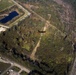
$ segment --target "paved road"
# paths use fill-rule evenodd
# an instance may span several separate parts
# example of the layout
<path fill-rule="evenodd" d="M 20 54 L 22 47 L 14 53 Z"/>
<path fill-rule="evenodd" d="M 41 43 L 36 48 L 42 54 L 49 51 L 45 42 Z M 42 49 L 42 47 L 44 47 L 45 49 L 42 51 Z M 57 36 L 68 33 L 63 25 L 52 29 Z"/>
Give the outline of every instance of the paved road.
<path fill-rule="evenodd" d="M 7 26 L 3 26 L 5 25 L 0 24 L 0 33 L 4 31 L 6 31 L 6 29 L 10 28 Z"/>
<path fill-rule="evenodd" d="M 8 62 L 6 62 L 8 61 L 2 58 L 0 58 L 0 62 L 6 63 L 10 63 Z"/>
<path fill-rule="evenodd" d="M 4 73 L 3 74 L 10 68 L 11 68 L 11 66 L 15 66 L 19 67 L 20 69 L 28 73 L 30 72 L 30 70 L 19 64 L 13 61 L 11 61 L 7 59 L 3 58 L 5 59 L 0 59 L 0 62 L 12 64 L 11 65 Z M 25 12 L 25 15 L 23 16 L 27 16 L 31 14 L 31 13 L 28 12 L 28 11 L 15 1 L 14 0 L 10 0 L 12 1 L 21 9 Z M 9 28 L 10 27 L 6 26 L 0 24 L 0 26 L 5 28 Z"/>
<path fill-rule="evenodd" d="M 6 28 L 6 29 L 10 27 L 7 26 L 3 26 L 5 25 L 0 24 L 0 27 Z"/>
<path fill-rule="evenodd" d="M 18 67 L 22 70 L 28 73 L 30 72 L 30 70 L 21 65 L 14 62 L 13 61 L 13 65 Z"/>
<path fill-rule="evenodd" d="M 0 16 L 8 16 L 8 14 L 3 14 L 1 15 Z"/>
<path fill-rule="evenodd" d="M 13 61 L 8 60 L 10 59 L 4 58 L 0 58 L 0 62 L 7 63 L 11 64 L 11 67 L 8 68 L 3 74 L 7 71 L 7 70 L 13 66 L 19 67 L 20 69 L 28 73 L 31 71 L 27 68 Z"/>
<path fill-rule="evenodd" d="M 26 13 L 27 11 L 28 15 L 30 15 L 30 12 L 29 12 L 23 7 L 15 1 L 13 0 L 11 1 L 13 2 L 21 9 Z"/>
<path fill-rule="evenodd" d="M 13 67 L 14 66 L 11 66 L 5 70 L 1 75 L 4 75 L 7 71 Z"/>
<path fill-rule="evenodd" d="M 14 0 L 10 0 L 13 2 L 15 2 L 13 3 L 19 7 L 19 8 L 23 10 L 25 14 L 15 21 L 8 26 L 12 27 L 14 25 L 18 25 L 18 22 L 21 21 L 27 17 L 31 15 L 31 13 L 29 12 L 23 7 Z"/>
<path fill-rule="evenodd" d="M 20 74 L 23 70 L 22 69 L 17 73 Z"/>

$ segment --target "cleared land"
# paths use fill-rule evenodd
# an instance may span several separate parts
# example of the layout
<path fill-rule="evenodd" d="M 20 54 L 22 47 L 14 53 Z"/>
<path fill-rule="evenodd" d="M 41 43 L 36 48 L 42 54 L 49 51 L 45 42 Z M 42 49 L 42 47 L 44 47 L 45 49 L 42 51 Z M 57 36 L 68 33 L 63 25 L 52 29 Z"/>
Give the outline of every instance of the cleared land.
<path fill-rule="evenodd" d="M 63 12 L 63 8 L 59 5 L 58 5 L 53 1 L 40 0 L 34 3 L 34 1 L 30 1 L 25 4 L 24 5 L 24 6 L 29 8 L 36 12 L 36 13 L 47 20 L 49 20 L 51 23 L 52 24 L 62 31 L 64 31 L 64 27 L 60 19 L 59 13 L 57 12 Z M 62 25 L 62 26 L 61 27 L 61 25 Z"/>
<path fill-rule="evenodd" d="M 10 0 L 1 0 L 0 3 L 0 11 L 4 10 L 13 5 L 14 3 Z"/>
<path fill-rule="evenodd" d="M 73 37 L 76 36 L 76 35 L 72 32 L 76 30 L 75 21 L 75 16 L 74 12 L 72 8 L 68 3 L 67 5 L 64 1 L 63 6 L 61 3 L 61 5 L 56 3 L 55 1 L 51 0 L 52 1 L 48 0 L 49 1 L 45 0 L 40 0 L 36 1 L 35 0 L 31 1 L 23 1 L 22 5 L 23 4 L 26 8 L 27 7 L 32 10 L 36 12 L 37 14 L 41 16 L 47 20 L 49 20 L 51 23 L 52 24 L 64 33 L 69 37 L 72 39 L 72 35 Z"/>
<path fill-rule="evenodd" d="M 20 61 L 21 63 L 26 64 L 29 68 L 29 66 L 33 68 L 31 69 L 35 69 L 39 71 L 45 75 L 49 75 L 50 72 L 50 75 L 66 75 L 68 73 L 70 65 L 73 59 L 73 52 L 72 45 L 72 41 L 67 39 L 66 33 L 64 37 L 61 35 L 67 32 L 65 30 L 65 28 L 66 24 L 63 25 L 62 21 L 61 23 L 59 12 L 63 12 L 63 7 L 54 2 L 49 0 L 46 3 L 46 0 L 37 0 L 39 1 L 32 0 L 31 2 L 31 0 L 27 2 L 25 0 L 25 4 L 23 1 L 22 5 L 28 9 L 28 10 L 33 13 L 30 16 L 23 20 L 18 23 L 18 25 L 13 27 L 5 32 L 3 32 L 0 36 L 0 52 L 1 52 L 8 55 L 6 56 L 14 57 L 16 61 Z M 37 64 L 39 63 L 34 64 L 34 61 L 29 58 L 31 53 L 32 53 L 32 50 L 36 47 L 37 43 L 40 38 L 41 37 L 41 39 L 39 43 L 39 46 L 37 46 L 37 51 L 35 56 L 36 56 L 38 62 L 43 62 L 43 64 Z M 42 37 L 41 35 L 40 30 L 41 32 L 45 25 L 45 22 L 41 20 L 44 19 L 45 19 L 46 22 L 48 20 L 50 23 L 48 28 Z M 32 12 L 33 10 L 34 12 L 34 13 Z M 32 11 L 29 10 L 31 9 Z M 16 0 L 18 1 L 20 0 Z M 28 59 L 27 57 L 28 55 Z"/>
<path fill-rule="evenodd" d="M 61 35 L 58 31 L 57 33 L 57 30 L 53 30 L 50 26 L 49 28 L 45 35 L 43 36 L 42 37 L 41 43 L 40 44 L 40 48 L 39 46 L 38 50 L 36 54 L 36 57 L 40 60 L 47 63 L 54 68 L 51 69 L 55 68 L 53 69 L 55 69 L 55 73 L 56 71 L 58 75 L 62 75 L 60 74 L 64 75 L 64 73 L 67 69 L 67 65 L 72 62 L 73 56 L 72 55 L 72 51 L 71 42 L 70 42 L 67 40 L 63 40 L 64 37 L 62 36 Z M 62 66 L 60 67 L 57 66 L 60 65 L 62 64 Z"/>
<path fill-rule="evenodd" d="M 66 24 L 62 23 L 60 19 L 61 19 L 60 16 L 59 12 L 60 14 L 60 12 L 64 12 L 64 8 L 63 7 L 59 5 L 55 2 L 48 0 L 50 1 L 42 0 L 36 1 L 32 0 L 34 1 L 25 1 L 25 4 L 23 1 L 23 5 L 29 9 L 33 10 L 35 12 L 42 17 L 47 20 L 53 25 L 57 28 L 53 29 L 52 26 L 49 26 L 49 27 L 44 36 L 42 36 L 42 37 L 39 48 L 38 49 L 36 54 L 36 58 L 41 61 L 44 62 L 48 63 L 50 66 L 51 69 L 51 66 L 53 70 L 54 68 L 54 72 L 50 73 L 52 74 L 57 73 L 55 74 L 62 75 L 66 74 L 66 70 L 67 70 L 69 64 L 72 62 L 73 58 L 72 42 L 67 39 L 67 36 L 62 36 L 62 34 L 60 34 L 65 32 L 66 33 L 65 27 L 66 29 Z M 58 31 L 59 29 L 61 32 L 61 33 Z"/>

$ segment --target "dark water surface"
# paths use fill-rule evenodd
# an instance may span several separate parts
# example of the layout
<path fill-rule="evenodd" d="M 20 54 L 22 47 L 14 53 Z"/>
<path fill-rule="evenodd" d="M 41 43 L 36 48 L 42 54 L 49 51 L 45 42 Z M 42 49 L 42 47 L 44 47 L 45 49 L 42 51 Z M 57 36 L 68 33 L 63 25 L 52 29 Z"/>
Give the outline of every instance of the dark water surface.
<path fill-rule="evenodd" d="M 6 23 L 11 20 L 15 17 L 19 15 L 16 11 L 12 11 L 12 12 L 8 14 L 10 15 L 3 17 L 5 18 L 0 19 L 0 23 Z"/>

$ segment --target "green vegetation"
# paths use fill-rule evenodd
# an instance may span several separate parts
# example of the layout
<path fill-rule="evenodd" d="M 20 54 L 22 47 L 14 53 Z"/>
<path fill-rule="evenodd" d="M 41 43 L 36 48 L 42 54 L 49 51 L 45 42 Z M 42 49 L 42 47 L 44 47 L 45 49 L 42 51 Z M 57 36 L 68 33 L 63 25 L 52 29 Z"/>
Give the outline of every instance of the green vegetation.
<path fill-rule="evenodd" d="M 4 10 L 0 12 L 0 15 L 9 14 L 9 12 L 16 11 L 19 15 L 14 18 L 13 19 L 6 23 L 4 25 L 6 26 L 12 27 L 13 25 L 17 24 L 17 21 L 20 21 L 20 17 L 22 17 L 24 15 L 24 11 L 21 9 L 17 5 L 15 5 L 5 10 Z M 3 16 L 0 17 L 3 18 Z M 17 21 L 16 20 L 17 20 Z"/>
<path fill-rule="evenodd" d="M 70 3 L 73 7 L 76 12 L 76 0 L 63 0 L 66 2 Z"/>
<path fill-rule="evenodd" d="M 76 32 L 76 0 L 63 0 L 66 2 L 70 4 L 71 6 L 72 4 L 72 10 L 73 10 L 75 14 L 74 13 L 75 20 L 73 22 L 75 23 L 73 25 L 75 26 L 71 26 L 75 28 L 72 30 Z"/>
<path fill-rule="evenodd" d="M 32 11 L 33 10 L 39 15 L 45 19 L 50 21 L 51 25 L 52 24 L 62 31 L 64 31 L 64 26 L 61 21 L 60 18 L 60 17 L 59 13 L 62 12 L 63 12 L 63 10 L 62 6 L 58 5 L 58 4 L 51 0 L 52 1 L 48 0 L 36 0 L 38 1 L 34 0 L 30 1 L 25 0 L 26 2 L 24 3 L 29 4 L 30 4 Z M 31 5 L 32 5 L 33 6 L 31 6 Z"/>
<path fill-rule="evenodd" d="M 40 37 L 40 33 L 37 31 L 40 30 L 44 27 L 45 23 L 46 22 L 41 21 L 41 19 L 37 17 L 37 16 L 32 13 L 31 16 L 28 17 L 24 20 L 18 23 L 18 25 L 13 27 L 12 28 L 7 30 L 7 31 L 0 34 L 0 53 L 1 53 L 14 60 L 17 62 L 21 62 L 19 63 L 31 69 L 32 70 L 36 70 L 46 75 L 66 75 L 68 73 L 70 65 L 71 65 L 73 58 L 72 42 L 71 41 L 68 37 L 67 39 L 65 34 L 65 36 L 62 36 L 62 35 L 64 32 L 65 31 L 64 26 L 61 21 L 60 18 L 59 12 L 63 12 L 63 8 L 62 7 L 51 0 L 28 0 L 30 1 L 24 0 L 20 0 L 21 2 L 25 1 L 25 3 L 32 5 L 31 8 L 33 10 L 39 15 L 43 17 L 46 21 L 47 20 L 53 25 L 57 27 L 57 30 L 56 28 L 54 29 L 53 27 L 49 26 L 46 32 L 42 37 L 40 44 L 40 47 L 39 45 L 38 50 L 36 54 L 36 58 L 38 59 L 38 62 L 44 62 L 43 64 L 41 63 L 38 64 L 37 62 L 35 65 L 34 61 L 29 58 L 32 51 L 35 47 Z M 24 71 L 20 74 L 23 75 L 27 75 Z M 19 71 L 19 69 L 15 67 L 12 69 L 14 69 L 18 71 Z M 49 72 L 46 71 L 51 71 Z M 45 66 L 44 64 L 45 62 Z M 60 30 L 62 31 L 59 31 Z"/>
<path fill-rule="evenodd" d="M 21 71 L 19 70 L 21 69 L 15 66 L 14 65 L 11 69 L 17 72 Z"/>
<path fill-rule="evenodd" d="M 22 75 L 29 75 L 24 71 L 23 71 L 19 74 Z"/>
<path fill-rule="evenodd" d="M 7 72 L 3 75 L 9 75 Z"/>
<path fill-rule="evenodd" d="M 1 0 L 0 3 L 0 11 L 4 10 L 5 9 L 14 4 L 12 1 L 8 0 Z"/>
<path fill-rule="evenodd" d="M 23 20 L 24 21 L 19 22 L 17 26 L 13 26 L 13 27 L 7 30 L 7 31 L 0 34 L 0 53 L 5 56 L 11 59 L 16 62 L 25 66 L 32 70 L 34 69 L 33 65 L 32 65 L 26 61 L 23 60 L 23 55 L 28 55 L 29 56 L 36 45 L 40 37 L 40 33 L 37 31 L 40 30 L 44 27 L 45 23 L 41 21 L 38 17 L 33 14 L 32 15 Z"/>
<path fill-rule="evenodd" d="M 71 63 L 73 59 L 73 56 L 72 51 L 73 53 L 72 49 L 71 42 L 68 41 L 68 39 L 64 40 L 62 39 L 65 37 L 61 36 L 62 35 L 58 32 L 56 31 L 58 30 L 55 30 L 50 27 L 49 27 L 48 31 L 46 33 L 42 38 L 40 46 L 38 49 L 37 53 L 36 54 L 37 58 L 41 60 L 43 62 L 49 63 L 47 64 L 53 67 L 52 69 L 54 69 L 57 74 L 60 75 L 64 75 L 64 71 L 65 73 L 67 69 L 67 65 Z"/>
<path fill-rule="evenodd" d="M 38 30 L 42 29 L 42 27 L 43 27 L 45 23 L 41 21 L 40 20 L 39 18 L 33 15 L 31 15 L 31 16 L 27 18 L 21 22 L 20 22 L 18 26 L 15 26 L 5 32 L 3 32 L 0 36 L 0 51 L 4 52 L 7 51 L 11 52 L 11 51 L 16 49 L 16 51 L 20 53 L 27 54 L 31 52 L 35 46 L 40 36 L 40 33 L 38 33 Z"/>
<path fill-rule="evenodd" d="M 0 71 L 1 73 L 5 71 L 5 70 L 11 66 L 12 65 L 0 62 Z"/>

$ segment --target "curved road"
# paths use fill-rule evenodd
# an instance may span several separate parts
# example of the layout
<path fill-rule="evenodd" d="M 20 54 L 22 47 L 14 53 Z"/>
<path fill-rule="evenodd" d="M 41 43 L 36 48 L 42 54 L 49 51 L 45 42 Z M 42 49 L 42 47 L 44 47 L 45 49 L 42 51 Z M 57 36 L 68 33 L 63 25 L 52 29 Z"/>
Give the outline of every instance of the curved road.
<path fill-rule="evenodd" d="M 13 61 L 8 60 L 10 59 L 5 58 L 1 57 L 3 58 L 0 58 L 0 62 L 11 64 L 11 66 L 5 71 L 0 75 L 2 75 L 6 72 L 13 66 L 19 67 L 20 69 L 28 73 L 30 72 L 30 69 L 27 68 Z"/>

